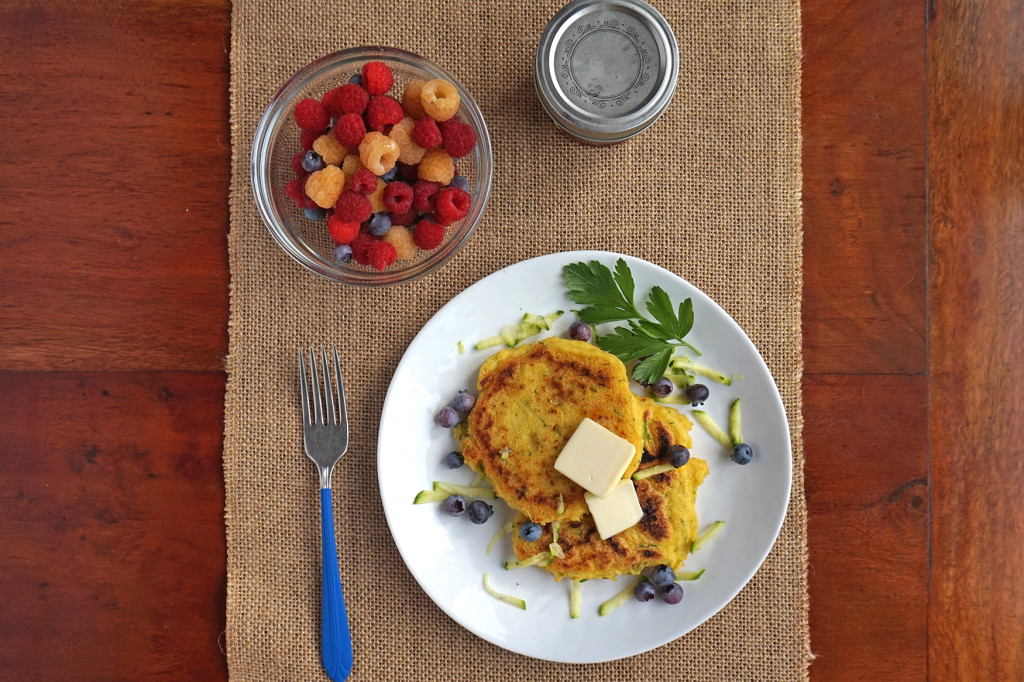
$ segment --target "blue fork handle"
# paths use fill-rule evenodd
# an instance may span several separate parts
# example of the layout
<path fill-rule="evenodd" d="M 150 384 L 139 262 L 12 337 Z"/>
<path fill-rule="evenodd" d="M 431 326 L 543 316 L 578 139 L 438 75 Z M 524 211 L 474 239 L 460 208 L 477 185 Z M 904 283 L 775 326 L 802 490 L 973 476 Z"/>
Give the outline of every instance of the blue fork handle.
<path fill-rule="evenodd" d="M 321 639 L 322 661 L 325 671 L 334 682 L 340 682 L 349 677 L 353 663 L 351 639 L 340 578 L 333 520 L 331 488 L 321 488 L 322 564 L 322 622 Z"/>

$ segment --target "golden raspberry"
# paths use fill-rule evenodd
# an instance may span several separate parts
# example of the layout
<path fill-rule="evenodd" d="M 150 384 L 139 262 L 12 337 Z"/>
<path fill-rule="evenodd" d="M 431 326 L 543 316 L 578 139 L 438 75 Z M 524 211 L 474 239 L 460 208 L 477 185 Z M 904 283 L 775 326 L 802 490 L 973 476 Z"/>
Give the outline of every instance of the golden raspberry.
<path fill-rule="evenodd" d="M 391 244 L 396 249 L 398 260 L 410 260 L 414 258 L 417 252 L 417 248 L 413 239 L 412 233 L 407 227 L 401 226 L 392 226 L 388 232 L 384 235 L 383 240 Z"/>
<path fill-rule="evenodd" d="M 364 166 L 376 175 L 383 175 L 393 168 L 398 158 L 400 152 L 398 144 L 393 140 L 379 132 L 370 132 L 363 139 L 359 146 L 359 156 Z"/>
<path fill-rule="evenodd" d="M 419 163 L 423 156 L 426 150 L 415 143 L 412 139 L 412 131 L 416 123 L 412 118 L 407 117 L 393 126 L 389 136 L 392 139 L 399 145 L 400 152 L 398 158 L 400 162 L 413 165 Z"/>
<path fill-rule="evenodd" d="M 456 89 L 452 83 L 442 79 L 434 79 L 424 84 L 421 93 L 421 102 L 426 115 L 438 122 L 446 121 L 451 118 L 457 113 L 460 103 L 460 98 Z"/>
<path fill-rule="evenodd" d="M 421 100 L 421 92 L 425 82 L 417 79 L 409 82 L 404 91 L 402 97 L 402 105 L 406 114 L 416 120 L 423 118 L 425 114 Z"/>
<path fill-rule="evenodd" d="M 341 168 L 344 173 L 346 180 L 346 185 L 351 182 L 352 177 L 356 172 L 365 167 L 357 154 L 349 154 L 344 159 L 341 165 Z"/>
<path fill-rule="evenodd" d="M 345 175 L 338 166 L 328 165 L 324 169 L 312 173 L 306 181 L 305 186 L 306 195 L 320 207 L 325 209 L 333 207 L 337 202 L 345 183 Z"/>
<path fill-rule="evenodd" d="M 377 188 L 368 198 L 372 207 L 373 213 L 385 212 L 387 210 L 383 202 L 383 193 L 387 183 L 378 177 L 377 180 Z"/>
<path fill-rule="evenodd" d="M 343 160 L 348 153 L 348 149 L 344 146 L 331 134 L 325 134 L 316 139 L 313 144 L 313 150 L 322 157 L 326 165 L 340 166 Z"/>
<path fill-rule="evenodd" d="M 448 185 L 454 176 L 454 162 L 450 155 L 442 149 L 432 149 L 425 153 L 418 167 L 418 179 L 436 182 L 442 185 Z"/>

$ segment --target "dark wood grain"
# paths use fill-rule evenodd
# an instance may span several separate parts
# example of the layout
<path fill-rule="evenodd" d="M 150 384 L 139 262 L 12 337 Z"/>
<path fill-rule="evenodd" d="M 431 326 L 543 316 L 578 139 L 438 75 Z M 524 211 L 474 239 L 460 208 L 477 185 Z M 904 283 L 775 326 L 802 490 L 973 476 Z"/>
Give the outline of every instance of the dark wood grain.
<path fill-rule="evenodd" d="M 226 344 L 227 298 L 226 231 L 230 149 L 228 114 L 228 3 L 127 3 L 17 2 L 0 4 L 0 129 L 4 130 L 0 168 L 0 246 L 5 264 L 0 270 L 0 369 L 220 369 Z"/>
<path fill-rule="evenodd" d="M 37 373 L 0 371 L 0 444 L 0 535 L 3 539 L 3 569 L 0 575 L 0 679 L 217 679 L 226 676 L 226 664 L 218 640 L 224 627 L 226 550 L 223 520 L 224 497 L 221 458 L 224 377 L 218 373 Z"/>
<path fill-rule="evenodd" d="M 809 376 L 804 380 L 806 476 L 810 562 L 809 579 L 812 649 L 817 657 L 811 669 L 813 679 L 830 681 L 843 679 L 924 680 L 927 668 L 927 612 L 928 522 L 926 379 L 923 375 L 839 376 Z"/>
<path fill-rule="evenodd" d="M 926 222 L 925 207 L 926 91 L 925 18 L 920 6 L 906 3 L 805 0 L 802 4 L 804 54 L 802 84 L 804 154 L 804 423 L 810 564 L 809 581 L 811 646 L 816 658 L 810 670 L 813 680 L 878 679 L 923 680 L 927 674 L 927 607 L 928 517 L 926 375 Z"/>
<path fill-rule="evenodd" d="M 1018 2 L 983 0 L 973 2 L 940 0 L 934 4 L 930 32 L 930 206 L 931 244 L 930 415 L 932 500 L 930 625 L 929 659 L 934 679 L 1024 679 L 1024 472 L 1018 445 L 1024 426 L 1024 189 L 1024 15 Z"/>
<path fill-rule="evenodd" d="M 923 7 L 918 3 L 878 0 L 805 0 L 802 5 L 804 55 L 802 85 L 804 154 L 804 275 L 803 326 L 806 373 L 916 373 L 925 371 L 926 230 L 925 207 L 926 60 Z"/>

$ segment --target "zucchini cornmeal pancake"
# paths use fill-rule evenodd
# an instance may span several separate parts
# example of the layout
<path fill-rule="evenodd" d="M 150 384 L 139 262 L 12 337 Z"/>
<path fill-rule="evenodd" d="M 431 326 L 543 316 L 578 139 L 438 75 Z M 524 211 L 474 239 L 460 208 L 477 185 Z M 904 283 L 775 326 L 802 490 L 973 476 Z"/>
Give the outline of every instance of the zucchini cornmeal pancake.
<path fill-rule="evenodd" d="M 548 550 L 554 541 L 553 522 L 557 521 L 560 556 L 537 565 L 560 579 L 612 578 L 664 563 L 676 568 L 682 565 L 697 534 L 696 491 L 709 471 L 705 461 L 691 457 L 687 465 L 634 482 L 642 514 L 638 523 L 602 540 L 583 494 L 587 491 L 555 469 L 555 461 L 583 419 L 588 418 L 633 445 L 635 454 L 621 478 L 628 479 L 635 471 L 666 462 L 673 445 L 691 446 L 691 420 L 677 411 L 631 392 L 627 370 L 620 360 L 588 343 L 553 337 L 498 352 L 482 365 L 478 379 L 479 396 L 467 419 L 454 430 L 466 463 L 490 482 L 498 496 L 519 513 L 513 538 L 515 557 L 522 561 Z M 542 537 L 532 542 L 523 541 L 517 526 L 528 520 L 542 524 Z"/>
<path fill-rule="evenodd" d="M 553 337 L 503 350 L 485 361 L 478 375 L 479 396 L 468 418 L 453 431 L 467 465 L 485 477 L 508 505 L 538 523 L 580 519 L 588 510 L 583 489 L 554 469 L 554 462 L 583 418 L 589 418 L 633 445 L 636 453 L 624 476 L 629 477 L 640 464 L 644 441 L 643 406 L 631 389 L 625 366 L 616 357 L 587 343 Z M 564 513 L 559 514 L 560 500 L 564 505 Z"/>
<path fill-rule="evenodd" d="M 677 569 L 682 565 L 698 532 L 698 522 L 695 507 L 697 489 L 708 474 L 707 463 L 692 456 L 686 465 L 635 482 L 636 492 L 644 515 L 638 524 L 604 540 L 599 537 L 594 521 L 589 514 L 575 521 L 559 521 L 558 542 L 564 556 L 537 565 L 558 578 L 581 580 L 639 574 L 643 569 L 659 564 L 666 564 Z M 672 444 L 691 446 L 689 431 L 692 424 L 684 415 L 641 397 L 647 434 L 640 471 L 662 462 Z M 512 536 L 516 558 L 522 561 L 548 549 L 554 538 L 552 524 L 545 524 L 541 538 L 533 542 L 523 541 L 517 527 L 528 519 L 520 513 Z"/>

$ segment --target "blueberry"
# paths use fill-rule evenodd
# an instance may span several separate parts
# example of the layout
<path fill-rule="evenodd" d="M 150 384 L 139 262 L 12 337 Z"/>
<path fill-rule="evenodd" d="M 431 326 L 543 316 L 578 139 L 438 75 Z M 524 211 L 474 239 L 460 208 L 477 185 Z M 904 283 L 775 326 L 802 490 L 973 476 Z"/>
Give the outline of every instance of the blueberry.
<path fill-rule="evenodd" d="M 577 321 L 570 326 L 569 333 L 571 339 L 579 341 L 588 342 L 592 340 L 592 328 L 588 323 L 581 321 Z"/>
<path fill-rule="evenodd" d="M 362 82 L 361 74 L 358 73 L 351 76 L 348 81 L 349 83 L 361 86 Z"/>
<path fill-rule="evenodd" d="M 397 164 L 388 171 L 380 177 L 385 182 L 392 182 L 396 178 L 398 171 Z"/>
<path fill-rule="evenodd" d="M 460 416 L 454 409 L 449 406 L 443 407 L 435 417 L 435 422 L 440 426 L 447 428 L 452 428 L 458 424 L 460 420 Z"/>
<path fill-rule="evenodd" d="M 353 258 L 353 252 L 351 246 L 347 244 L 343 244 L 336 247 L 333 252 L 333 257 L 335 261 L 343 263 L 351 262 Z"/>
<path fill-rule="evenodd" d="M 666 586 L 665 586 L 660 589 L 660 596 L 663 601 L 668 604 L 677 604 L 683 599 L 683 588 L 677 583 L 674 582 Z"/>
<path fill-rule="evenodd" d="M 649 390 L 651 394 L 657 397 L 666 397 L 673 391 L 673 384 L 670 379 L 663 377 L 649 386 Z"/>
<path fill-rule="evenodd" d="M 702 384 L 694 384 L 687 387 L 686 392 L 687 399 L 691 402 L 694 407 L 703 404 L 708 398 L 710 393 L 708 387 Z"/>
<path fill-rule="evenodd" d="M 642 580 L 635 585 L 634 590 L 634 595 L 637 600 L 641 602 L 647 602 L 654 598 L 656 594 L 656 589 L 649 580 Z"/>
<path fill-rule="evenodd" d="M 470 183 L 468 179 L 464 176 L 460 175 L 455 175 L 449 183 L 449 186 L 468 192 L 470 187 Z"/>
<path fill-rule="evenodd" d="M 450 406 L 457 411 L 463 413 L 469 412 L 475 404 L 475 397 L 467 391 L 463 390 L 464 391 L 459 391 L 455 398 L 450 402 Z"/>
<path fill-rule="evenodd" d="M 442 503 L 442 510 L 448 515 L 456 517 L 462 515 L 466 508 L 465 500 L 461 495 L 453 494 L 446 498 Z"/>
<path fill-rule="evenodd" d="M 326 165 L 320 155 L 313 150 L 307 150 L 302 158 L 301 164 L 304 170 L 310 173 L 324 169 Z"/>
<path fill-rule="evenodd" d="M 676 444 L 671 446 L 668 451 L 668 455 L 669 461 L 673 467 L 678 468 L 684 466 L 689 461 L 690 453 L 688 449 L 684 446 Z"/>
<path fill-rule="evenodd" d="M 750 446 L 744 443 L 740 443 L 734 446 L 732 454 L 732 458 L 735 463 L 742 465 L 748 464 L 753 459 L 753 452 Z"/>
<path fill-rule="evenodd" d="M 326 210 L 322 208 L 318 207 L 304 209 L 304 213 L 307 219 L 314 221 L 318 221 L 323 220 L 326 216 Z"/>
<path fill-rule="evenodd" d="M 468 514 L 471 521 L 475 524 L 483 524 L 493 515 L 493 507 L 482 500 L 476 500 L 469 505 L 468 510 Z"/>
<path fill-rule="evenodd" d="M 457 469 L 464 465 L 464 459 L 462 454 L 456 451 L 452 451 L 447 454 L 444 459 L 446 466 L 450 469 Z"/>
<path fill-rule="evenodd" d="M 537 523 L 528 521 L 521 524 L 519 528 L 520 537 L 527 542 L 535 542 L 542 536 L 542 527 Z"/>
<path fill-rule="evenodd" d="M 371 218 L 369 222 L 369 230 L 372 235 L 378 237 L 382 237 L 391 229 L 391 218 L 385 213 L 376 213 Z"/>
<path fill-rule="evenodd" d="M 656 587 L 664 587 L 673 583 L 675 579 L 675 575 L 672 568 L 665 564 L 660 564 L 653 569 L 650 580 Z"/>

